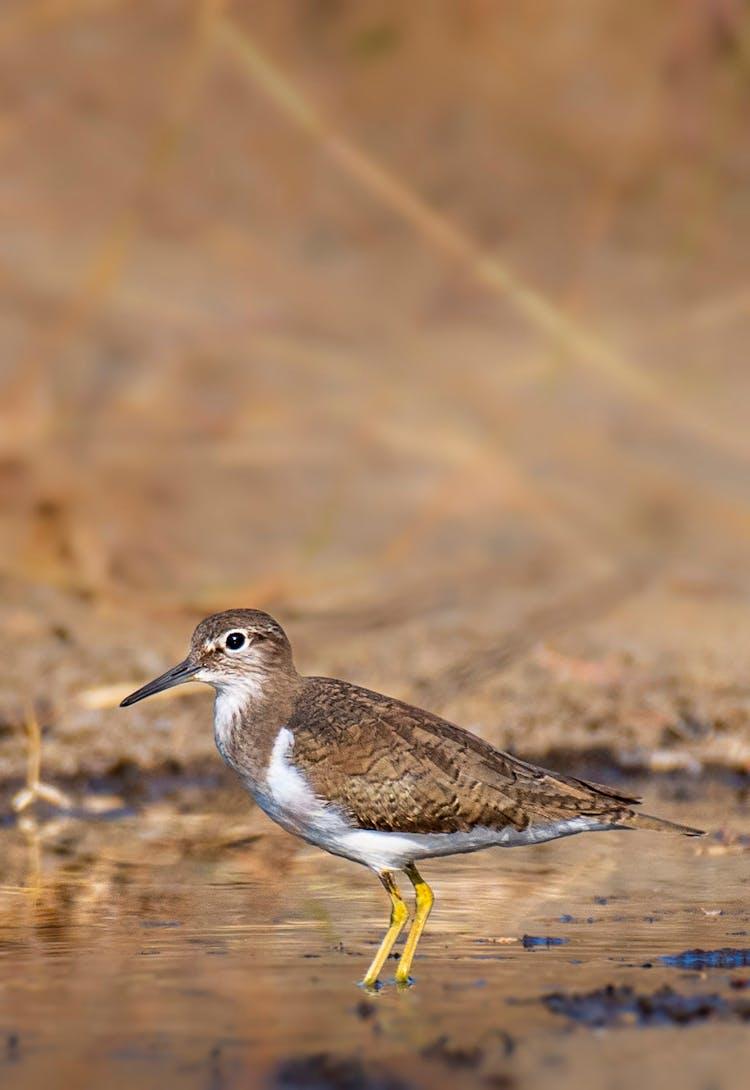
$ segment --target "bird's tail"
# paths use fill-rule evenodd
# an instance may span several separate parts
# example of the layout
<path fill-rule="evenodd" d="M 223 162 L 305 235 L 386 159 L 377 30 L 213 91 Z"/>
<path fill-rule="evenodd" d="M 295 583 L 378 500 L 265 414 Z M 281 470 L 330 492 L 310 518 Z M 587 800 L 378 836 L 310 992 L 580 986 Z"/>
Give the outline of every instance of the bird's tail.
<path fill-rule="evenodd" d="M 673 822 L 640 812 L 631 811 L 627 819 L 627 826 L 633 828 L 677 833 L 687 836 L 702 836 L 706 835 L 705 831 Z"/>

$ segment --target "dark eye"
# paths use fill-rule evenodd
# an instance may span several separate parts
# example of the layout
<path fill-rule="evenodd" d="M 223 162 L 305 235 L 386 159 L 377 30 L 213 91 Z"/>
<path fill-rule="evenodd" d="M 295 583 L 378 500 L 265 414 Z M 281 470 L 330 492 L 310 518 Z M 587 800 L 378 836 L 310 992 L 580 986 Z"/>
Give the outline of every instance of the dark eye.
<path fill-rule="evenodd" d="M 244 633 L 237 631 L 228 633 L 226 640 L 226 648 L 231 651 L 238 651 L 245 645 L 246 637 Z"/>

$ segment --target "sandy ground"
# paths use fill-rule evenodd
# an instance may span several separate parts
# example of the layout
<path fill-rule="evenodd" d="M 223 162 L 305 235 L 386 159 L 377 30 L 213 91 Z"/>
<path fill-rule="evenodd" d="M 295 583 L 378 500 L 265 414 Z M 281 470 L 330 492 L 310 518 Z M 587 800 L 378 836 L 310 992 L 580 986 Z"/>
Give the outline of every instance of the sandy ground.
<path fill-rule="evenodd" d="M 745 771 L 750 760 L 749 701 L 743 673 L 748 660 L 744 606 L 727 587 L 660 581 L 606 610 L 605 615 L 577 624 L 545 614 L 543 605 L 525 621 L 498 603 L 497 616 L 506 617 L 504 639 L 472 630 L 468 611 L 458 625 L 456 607 L 436 607 L 393 623 L 373 623 L 364 612 L 346 623 L 302 614 L 287 621 L 301 670 L 334 674 L 433 708 L 514 752 L 567 764 L 589 755 L 623 766 L 659 770 L 719 765 Z M 144 768 L 218 766 L 212 739 L 210 693 L 201 687 L 188 687 L 172 697 L 124 711 L 113 707 L 87 707 L 86 703 L 114 703 L 116 698 L 183 657 L 193 622 L 188 612 L 151 621 L 124 608 L 103 612 L 59 592 L 7 588 L 2 627 L 12 640 L 15 676 L 5 687 L 5 725 L 0 741 L 0 754 L 7 779 L 22 777 L 27 747 L 20 726 L 24 716 L 23 695 L 33 696 L 43 730 L 43 769 L 46 775 L 67 779 L 106 772 L 128 761 Z M 531 638 L 545 617 L 556 632 L 547 640 Z M 477 611 L 485 628 L 486 610 Z"/>
<path fill-rule="evenodd" d="M 54 778 L 101 772 L 127 760 L 143 767 L 213 761 L 207 699 L 189 697 L 119 713 L 113 699 L 182 656 L 193 624 L 214 608 L 266 607 L 288 626 L 302 670 L 339 675 L 423 703 L 522 753 L 607 751 L 617 762 L 660 768 L 749 763 L 748 403 L 744 100 L 731 46 L 740 32 L 728 5 L 690 5 L 674 16 L 581 1 L 574 26 L 557 9 L 505 11 L 502 24 L 482 5 L 431 10 L 428 33 L 418 11 L 387 5 L 377 20 L 364 6 L 214 7 L 11 4 L 0 26 L 6 106 L 4 142 L 0 438 L 0 777 L 16 782 L 27 759 L 21 724 L 31 701 L 43 726 L 43 773 Z"/>

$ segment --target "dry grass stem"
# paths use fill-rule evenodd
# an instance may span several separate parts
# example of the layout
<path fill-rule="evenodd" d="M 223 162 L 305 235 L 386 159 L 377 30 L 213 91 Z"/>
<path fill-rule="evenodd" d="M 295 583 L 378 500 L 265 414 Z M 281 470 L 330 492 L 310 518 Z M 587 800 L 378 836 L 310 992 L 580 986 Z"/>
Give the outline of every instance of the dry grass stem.
<path fill-rule="evenodd" d="M 697 407 L 684 401 L 681 392 L 621 355 L 580 322 L 563 312 L 556 304 L 522 281 L 506 262 L 484 252 L 466 233 L 428 204 L 403 181 L 345 138 L 312 104 L 280 67 L 269 59 L 246 30 L 226 18 L 215 20 L 214 28 L 218 41 L 244 72 L 286 115 L 296 122 L 358 184 L 427 239 L 445 257 L 465 265 L 474 278 L 494 294 L 509 301 L 528 322 L 570 354 L 570 362 L 586 366 L 621 391 L 660 412 L 672 424 L 726 452 L 744 457 L 750 453 L 747 438 L 717 427 Z"/>
<path fill-rule="evenodd" d="M 41 749 L 42 745 L 41 732 L 37 717 L 32 705 L 29 705 L 24 720 L 23 728 L 27 740 L 28 754 L 25 786 L 13 795 L 11 802 L 15 812 L 20 813 L 38 801 L 46 802 L 61 809 L 70 809 L 71 802 L 64 792 L 41 780 Z"/>
<path fill-rule="evenodd" d="M 84 689 L 78 694 L 77 701 L 80 706 L 88 710 L 98 710 L 118 707 L 123 698 L 143 684 L 149 679 L 143 679 L 130 683 L 121 683 Z M 194 687 L 188 683 L 153 695 L 149 700 L 171 700 L 195 691 Z"/>

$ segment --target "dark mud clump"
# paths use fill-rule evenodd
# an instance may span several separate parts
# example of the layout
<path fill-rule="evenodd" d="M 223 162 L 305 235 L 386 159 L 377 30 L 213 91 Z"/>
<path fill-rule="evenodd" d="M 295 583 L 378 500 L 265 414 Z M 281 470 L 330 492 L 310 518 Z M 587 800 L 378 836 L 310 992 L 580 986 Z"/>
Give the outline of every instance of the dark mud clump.
<path fill-rule="evenodd" d="M 709 951 L 698 949 L 688 950 L 676 955 L 664 955 L 659 958 L 661 963 L 672 968 L 700 971 L 709 968 L 733 969 L 750 966 L 750 949 L 737 949 L 728 947 Z"/>
<path fill-rule="evenodd" d="M 631 987 L 608 986 L 585 993 L 552 993 L 544 996 L 542 1001 L 549 1010 L 591 1027 L 607 1027 L 631 1025 L 648 1026 L 686 1025 L 714 1020 L 737 1020 L 750 1023 L 750 999 L 727 999 L 714 993 L 685 996 L 666 986 L 651 994 L 638 994 Z"/>
<path fill-rule="evenodd" d="M 436 1060 L 451 1068 L 458 1069 L 469 1069 L 478 1067 L 482 1063 L 484 1056 L 483 1050 L 478 1046 L 464 1046 L 452 1044 L 446 1035 L 442 1035 L 421 1050 L 422 1058 Z"/>
<path fill-rule="evenodd" d="M 438 1063 L 454 1071 L 472 1071 L 478 1076 L 483 1071 L 481 1081 L 484 1086 L 502 1087 L 506 1090 L 516 1084 L 513 1077 L 505 1071 L 489 1071 L 488 1067 L 498 1065 L 503 1066 L 516 1049 L 516 1041 L 506 1030 L 498 1029 L 485 1036 L 484 1045 L 477 1044 L 471 1045 L 458 1043 L 446 1034 L 441 1035 L 421 1050 L 421 1058 Z"/>
<path fill-rule="evenodd" d="M 285 1060 L 280 1064 L 270 1082 L 272 1090 L 412 1090 L 411 1085 L 400 1078 L 375 1066 L 365 1066 L 361 1060 L 355 1057 L 337 1056 L 330 1053 L 317 1053 Z"/>

